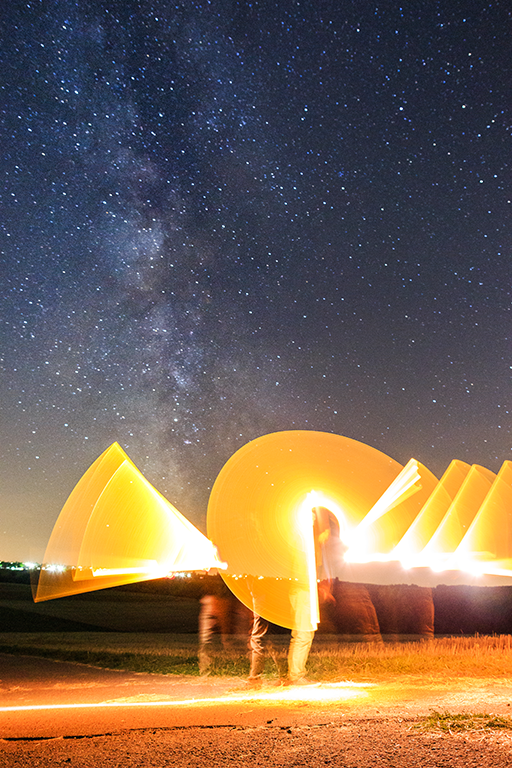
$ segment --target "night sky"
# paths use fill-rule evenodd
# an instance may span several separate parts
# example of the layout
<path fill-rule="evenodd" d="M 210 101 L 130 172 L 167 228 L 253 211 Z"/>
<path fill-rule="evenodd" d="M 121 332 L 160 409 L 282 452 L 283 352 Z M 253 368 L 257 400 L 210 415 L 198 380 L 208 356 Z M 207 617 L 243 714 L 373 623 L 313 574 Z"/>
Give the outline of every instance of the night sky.
<path fill-rule="evenodd" d="M 160 0 L 8 0 L 1 18 L 1 412 L 0 559 L 40 559 L 66 496 L 94 459 L 116 439 L 152 484 L 204 532 L 207 498 L 216 475 L 235 450 L 258 436 L 278 430 L 309 429 L 338 433 L 370 444 L 404 464 L 413 456 L 440 476 L 454 457 L 497 471 L 511 453 L 511 116 L 511 6 L 504 1 L 392 0 Z"/>

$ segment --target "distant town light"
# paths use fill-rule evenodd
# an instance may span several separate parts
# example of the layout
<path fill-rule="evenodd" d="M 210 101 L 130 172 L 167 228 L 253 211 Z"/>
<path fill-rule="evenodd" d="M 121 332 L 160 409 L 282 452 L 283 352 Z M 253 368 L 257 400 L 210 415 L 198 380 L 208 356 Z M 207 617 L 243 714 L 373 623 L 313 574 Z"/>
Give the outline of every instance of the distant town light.
<path fill-rule="evenodd" d="M 61 573 L 65 571 L 65 566 L 56 564 L 50 564 L 46 566 L 46 570 L 47 570 L 54 573 Z"/>

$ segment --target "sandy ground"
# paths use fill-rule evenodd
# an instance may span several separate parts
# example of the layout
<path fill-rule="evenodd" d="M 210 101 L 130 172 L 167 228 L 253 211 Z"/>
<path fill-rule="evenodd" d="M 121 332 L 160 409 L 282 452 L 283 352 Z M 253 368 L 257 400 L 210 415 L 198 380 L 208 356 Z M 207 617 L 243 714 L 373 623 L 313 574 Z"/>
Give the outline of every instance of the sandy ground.
<path fill-rule="evenodd" d="M 511 714 L 512 686 L 506 681 L 464 680 L 448 685 L 415 679 L 359 684 L 349 682 L 292 689 L 268 684 L 259 691 L 247 690 L 242 680 L 219 678 L 181 678 L 100 670 L 84 665 L 0 654 L 0 766 L 122 766 L 330 766 L 349 768 L 453 766 L 512 767 L 512 731 L 474 731 L 467 734 L 424 732 L 417 727 L 421 717 L 435 711 Z"/>

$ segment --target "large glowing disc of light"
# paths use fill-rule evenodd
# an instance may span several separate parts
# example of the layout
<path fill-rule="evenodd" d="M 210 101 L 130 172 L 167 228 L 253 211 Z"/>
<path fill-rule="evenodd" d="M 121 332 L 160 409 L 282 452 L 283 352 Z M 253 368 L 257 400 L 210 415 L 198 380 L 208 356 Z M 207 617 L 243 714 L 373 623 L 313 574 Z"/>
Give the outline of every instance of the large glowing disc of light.
<path fill-rule="evenodd" d="M 338 517 L 343 538 L 357 526 L 403 468 L 400 464 L 379 451 L 350 438 L 314 431 L 287 431 L 266 435 L 247 444 L 232 456 L 221 471 L 212 489 L 208 507 L 208 536 L 218 549 L 220 558 L 228 564 L 223 575 L 231 589 L 243 603 L 270 621 L 289 628 L 314 629 L 314 604 L 317 595 L 311 595 L 311 535 L 304 512 L 304 504 L 311 492 L 315 492 L 317 503 L 329 509 Z"/>
<path fill-rule="evenodd" d="M 38 601 L 160 577 L 172 571 L 207 569 L 217 564 L 212 543 L 147 481 L 116 442 L 102 454 L 84 475 L 70 495 L 59 516 L 48 543 L 34 599 Z"/>

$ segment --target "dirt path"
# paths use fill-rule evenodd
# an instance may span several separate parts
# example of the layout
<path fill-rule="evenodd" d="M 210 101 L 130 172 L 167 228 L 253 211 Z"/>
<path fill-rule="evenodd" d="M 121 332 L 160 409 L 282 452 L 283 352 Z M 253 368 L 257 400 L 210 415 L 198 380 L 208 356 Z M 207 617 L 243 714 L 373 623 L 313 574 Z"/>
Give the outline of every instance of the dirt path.
<path fill-rule="evenodd" d="M 420 767 L 449 766 L 453 768 L 512 766 L 512 731 L 471 732 L 465 735 L 422 732 L 416 727 L 420 717 L 434 711 L 511 714 L 511 686 L 505 682 L 460 679 L 449 684 L 415 679 L 357 684 L 348 682 L 294 689 L 269 685 L 258 691 L 247 691 L 241 680 L 217 678 L 180 678 L 105 671 L 83 665 L 0 655 L 0 768 L 46 767 L 69 764 L 78 768 L 89 766 L 194 766 L 337 766 L 341 768 Z"/>
<path fill-rule="evenodd" d="M 338 766 L 346 768 L 430 768 L 437 766 L 456 768 L 504 768 L 512 765 L 512 749 L 509 735 L 497 732 L 456 735 L 422 734 L 412 727 L 413 723 L 399 718 L 351 718 L 344 722 L 337 719 L 321 724 L 284 727 L 271 724 L 256 727 L 230 726 L 130 730 L 85 738 L 57 739 L 5 743 L 1 745 L 0 764 L 3 768 L 71 765 L 77 768 L 89 768 L 103 765 L 127 768 L 169 766 L 203 768 L 207 766 L 282 766 L 288 768 L 292 766 Z"/>

